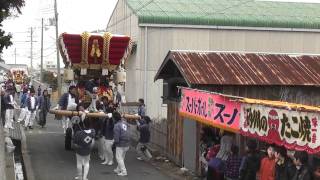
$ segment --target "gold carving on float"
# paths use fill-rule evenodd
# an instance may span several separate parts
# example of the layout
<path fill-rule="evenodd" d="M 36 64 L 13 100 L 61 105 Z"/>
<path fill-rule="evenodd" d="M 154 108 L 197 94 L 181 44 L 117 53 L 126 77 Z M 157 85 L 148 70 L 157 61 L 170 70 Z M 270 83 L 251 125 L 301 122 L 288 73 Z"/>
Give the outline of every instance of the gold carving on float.
<path fill-rule="evenodd" d="M 82 55 L 81 59 L 80 68 L 87 68 L 89 67 L 88 60 L 88 51 L 89 47 L 88 46 L 90 35 L 88 32 L 85 32 L 81 34 L 82 40 L 82 50 L 81 57 Z"/>
<path fill-rule="evenodd" d="M 106 69 L 111 70 L 112 66 L 111 68 L 112 65 L 110 65 L 109 60 L 109 53 L 110 41 L 112 37 L 112 34 L 108 32 L 106 32 L 105 34 L 104 32 L 103 39 L 103 58 L 101 66 L 102 69 Z"/>
<path fill-rule="evenodd" d="M 100 58 L 101 56 L 101 52 L 99 47 L 99 43 L 98 39 L 94 39 L 93 42 L 90 54 L 90 56 L 94 58 L 94 63 L 96 64 L 98 63 L 97 58 Z"/>

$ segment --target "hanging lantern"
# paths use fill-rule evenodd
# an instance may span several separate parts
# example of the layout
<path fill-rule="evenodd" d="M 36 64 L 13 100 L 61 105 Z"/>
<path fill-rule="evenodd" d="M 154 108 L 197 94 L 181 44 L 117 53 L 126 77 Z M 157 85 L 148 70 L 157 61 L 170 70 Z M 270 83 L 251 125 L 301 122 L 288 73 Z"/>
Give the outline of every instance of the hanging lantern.
<path fill-rule="evenodd" d="M 73 81 L 74 79 L 74 71 L 73 70 L 69 68 L 65 68 L 64 71 L 64 80 L 69 81 Z"/>
<path fill-rule="evenodd" d="M 108 75 L 108 69 L 102 69 L 102 74 L 103 76 Z"/>
<path fill-rule="evenodd" d="M 123 70 L 119 70 L 121 71 L 117 71 L 116 74 L 116 82 L 119 83 L 125 83 L 126 81 L 126 72 Z"/>
<path fill-rule="evenodd" d="M 87 75 L 87 68 L 81 68 L 80 75 Z"/>

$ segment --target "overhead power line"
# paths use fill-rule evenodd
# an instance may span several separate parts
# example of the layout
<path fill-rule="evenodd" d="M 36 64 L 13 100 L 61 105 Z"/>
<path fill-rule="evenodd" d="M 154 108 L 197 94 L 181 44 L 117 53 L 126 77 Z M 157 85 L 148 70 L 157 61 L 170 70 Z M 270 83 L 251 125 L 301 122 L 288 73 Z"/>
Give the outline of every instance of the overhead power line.
<path fill-rule="evenodd" d="M 108 28 L 112 27 L 125 20 L 131 17 L 134 13 L 133 10 L 132 12 L 123 18 L 117 21 L 109 26 L 108 27 Z M 153 2 L 155 0 L 151 0 L 147 2 L 137 9 L 135 12 L 136 14 L 138 12 Z"/>

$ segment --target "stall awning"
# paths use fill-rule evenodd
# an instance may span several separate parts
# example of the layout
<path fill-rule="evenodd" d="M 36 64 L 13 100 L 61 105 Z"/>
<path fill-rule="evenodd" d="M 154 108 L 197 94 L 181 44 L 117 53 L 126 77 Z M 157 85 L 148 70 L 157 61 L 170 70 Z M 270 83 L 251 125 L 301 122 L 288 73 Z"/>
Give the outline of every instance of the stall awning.
<path fill-rule="evenodd" d="M 189 87 L 196 85 L 274 85 L 297 86 L 316 86 L 320 85 L 320 55 L 302 55 L 262 53 L 238 52 L 219 52 L 185 51 L 180 50 L 176 51 L 169 51 L 165 59 L 159 69 L 154 79 L 165 79 L 172 65 L 176 66 L 183 78 L 188 83 Z"/>
<path fill-rule="evenodd" d="M 179 111 L 180 115 L 212 126 L 239 133 L 245 136 L 249 136 L 266 142 L 284 146 L 290 149 L 307 151 L 310 153 L 317 153 L 320 149 L 320 126 L 318 125 L 320 122 L 320 107 L 306 106 L 306 105 L 290 103 L 286 102 L 251 99 L 226 95 L 200 90 L 181 87 L 181 99 Z"/>

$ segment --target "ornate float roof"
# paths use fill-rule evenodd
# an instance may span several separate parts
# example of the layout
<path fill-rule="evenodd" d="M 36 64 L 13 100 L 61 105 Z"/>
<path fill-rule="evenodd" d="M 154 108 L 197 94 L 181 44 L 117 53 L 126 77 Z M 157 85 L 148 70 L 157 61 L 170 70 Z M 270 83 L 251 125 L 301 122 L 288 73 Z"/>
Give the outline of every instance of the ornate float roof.
<path fill-rule="evenodd" d="M 130 53 L 131 49 L 131 38 L 127 36 L 119 35 L 115 35 L 108 32 L 101 34 L 92 34 L 85 32 L 81 34 L 76 34 L 62 33 L 59 38 L 59 46 L 60 52 L 63 58 L 64 64 L 73 68 L 82 68 L 97 69 L 106 68 L 110 69 L 112 67 L 117 66 L 127 59 Z"/>

